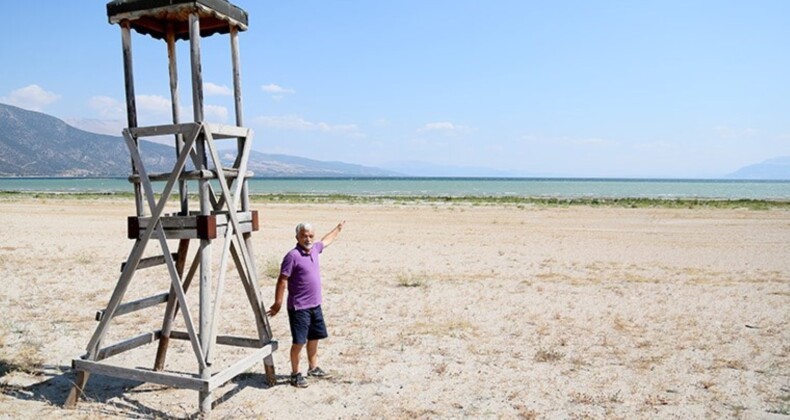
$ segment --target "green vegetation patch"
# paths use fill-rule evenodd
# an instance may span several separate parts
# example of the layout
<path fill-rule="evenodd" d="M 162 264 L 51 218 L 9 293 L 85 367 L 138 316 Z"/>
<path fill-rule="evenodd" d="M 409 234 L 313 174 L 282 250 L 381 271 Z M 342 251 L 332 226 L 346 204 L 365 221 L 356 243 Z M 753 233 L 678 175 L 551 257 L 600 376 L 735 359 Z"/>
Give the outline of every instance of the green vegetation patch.
<path fill-rule="evenodd" d="M 316 204 L 332 203 L 359 204 L 381 204 L 398 205 L 421 204 L 498 205 L 515 206 L 519 208 L 536 207 L 565 207 L 576 206 L 632 208 L 668 208 L 691 209 L 697 208 L 767 210 L 774 209 L 790 209 L 790 200 L 726 199 L 670 198 L 569 198 L 506 196 L 429 196 L 407 195 L 359 195 L 337 194 L 270 193 L 272 194 L 252 194 L 249 198 L 255 203 Z M 12 200 L 32 198 L 42 199 L 80 199 L 85 200 L 108 199 L 133 199 L 133 193 L 129 192 L 34 192 L 0 191 L 0 200 Z M 190 199 L 197 199 L 191 193 Z"/>
<path fill-rule="evenodd" d="M 260 203 L 336 203 L 361 204 L 440 204 L 503 205 L 545 207 L 562 207 L 575 206 L 637 208 L 687 208 L 744 209 L 757 210 L 780 209 L 790 209 L 790 201 L 743 199 L 730 200 L 720 199 L 675 199 L 653 198 L 558 198 L 511 196 L 435 196 L 367 195 L 363 196 L 336 194 L 260 194 L 251 196 L 252 201 Z"/>

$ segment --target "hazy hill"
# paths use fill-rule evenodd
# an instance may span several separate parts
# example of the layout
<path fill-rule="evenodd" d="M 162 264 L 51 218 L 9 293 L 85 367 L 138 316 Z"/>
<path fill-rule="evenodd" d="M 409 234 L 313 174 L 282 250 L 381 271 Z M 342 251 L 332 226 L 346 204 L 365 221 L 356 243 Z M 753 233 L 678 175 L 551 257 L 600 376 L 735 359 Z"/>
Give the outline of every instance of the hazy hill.
<path fill-rule="evenodd" d="M 790 156 L 785 156 L 766 160 L 760 163 L 749 165 L 741 168 L 727 176 L 728 178 L 737 179 L 774 180 L 790 180 Z"/>
<path fill-rule="evenodd" d="M 127 176 L 130 172 L 130 157 L 123 138 L 87 132 L 73 127 L 54 117 L 0 103 L 0 176 L 55 177 L 106 177 Z M 338 162 L 325 162 L 290 156 L 265 154 L 253 151 L 248 162 L 249 169 L 257 176 L 353 177 L 398 176 L 396 172 L 375 168 Z M 173 147 L 142 140 L 140 146 L 147 172 L 166 172 L 171 170 L 175 160 Z M 231 161 L 234 156 L 230 153 L 223 153 L 221 159 Z"/>
<path fill-rule="evenodd" d="M 91 133 L 76 129 L 57 119 L 48 115 L 7 105 L 0 104 L 0 176 L 125 176 L 130 172 L 130 159 L 128 151 L 122 138 Z M 145 162 L 151 171 L 164 171 L 164 164 L 172 159 L 173 152 L 167 147 L 153 143 L 146 142 L 140 147 L 146 157 Z"/>

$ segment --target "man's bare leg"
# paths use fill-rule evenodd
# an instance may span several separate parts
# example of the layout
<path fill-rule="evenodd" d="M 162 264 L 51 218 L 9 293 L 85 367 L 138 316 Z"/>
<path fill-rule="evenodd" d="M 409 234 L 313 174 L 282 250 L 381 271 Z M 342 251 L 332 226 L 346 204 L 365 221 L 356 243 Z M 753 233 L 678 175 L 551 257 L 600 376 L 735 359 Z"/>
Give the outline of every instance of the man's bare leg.
<path fill-rule="evenodd" d="M 317 365 L 318 340 L 308 340 L 307 345 L 307 352 L 309 365 L 309 369 L 314 369 Z"/>
<path fill-rule="evenodd" d="M 292 374 L 295 374 L 299 372 L 299 368 L 300 360 L 299 360 L 302 349 L 305 345 L 303 344 L 292 344 L 290 351 L 290 358 L 292 369 Z M 308 347 L 309 349 L 309 344 Z"/>

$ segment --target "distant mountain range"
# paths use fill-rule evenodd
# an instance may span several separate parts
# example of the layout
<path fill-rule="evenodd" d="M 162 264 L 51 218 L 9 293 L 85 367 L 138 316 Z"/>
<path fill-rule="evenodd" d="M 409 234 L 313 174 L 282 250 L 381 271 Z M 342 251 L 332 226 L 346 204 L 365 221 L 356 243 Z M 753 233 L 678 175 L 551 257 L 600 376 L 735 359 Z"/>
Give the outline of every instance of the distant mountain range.
<path fill-rule="evenodd" d="M 771 180 L 790 180 L 790 156 L 786 156 L 769 159 L 763 162 L 743 167 L 728 175 L 727 178 L 736 179 Z"/>
<path fill-rule="evenodd" d="M 130 156 L 122 137 L 93 133 L 79 129 L 59 119 L 42 113 L 30 111 L 0 103 L 0 177 L 124 177 L 130 174 Z M 268 154 L 252 151 L 248 163 L 249 169 L 258 177 L 386 177 L 407 176 L 430 177 L 501 177 L 542 176 L 538 174 L 517 173 L 478 167 L 443 166 L 411 161 L 388 164 L 386 169 L 338 162 L 318 161 L 299 157 L 275 154 Z M 771 159 L 741 168 L 723 177 L 734 179 L 790 180 L 790 155 Z M 174 147 L 143 140 L 140 145 L 146 169 L 150 172 L 169 172 L 175 161 Z M 235 158 L 235 151 L 220 151 L 226 166 Z"/>
<path fill-rule="evenodd" d="M 0 177 L 124 177 L 130 174 L 130 158 L 128 150 L 122 137 L 91 133 L 74 127 L 57 118 L 42 113 L 30 111 L 0 103 Z M 383 169 L 339 162 L 326 162 L 291 156 L 259 153 L 251 150 L 248 167 L 256 176 L 269 177 L 374 177 L 403 176 L 399 173 Z M 171 170 L 175 161 L 174 147 L 143 140 L 139 144 L 147 172 L 167 172 Z M 229 165 L 235 157 L 235 151 L 220 151 L 222 161 Z"/>

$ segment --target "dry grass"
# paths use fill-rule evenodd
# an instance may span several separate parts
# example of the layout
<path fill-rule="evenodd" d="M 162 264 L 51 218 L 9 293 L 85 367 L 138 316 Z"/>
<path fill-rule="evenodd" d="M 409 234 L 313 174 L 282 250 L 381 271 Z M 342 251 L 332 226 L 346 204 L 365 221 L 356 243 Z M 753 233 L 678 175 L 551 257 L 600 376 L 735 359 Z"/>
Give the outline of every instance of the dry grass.
<path fill-rule="evenodd" d="M 650 406 L 661 406 L 670 404 L 670 400 L 665 396 L 655 394 L 651 394 L 646 397 L 643 404 Z"/>
<path fill-rule="evenodd" d="M 404 273 L 399 273 L 397 276 L 397 283 L 399 287 L 406 287 L 410 288 L 415 287 L 427 287 L 429 282 L 427 276 L 422 274 Z"/>
<path fill-rule="evenodd" d="M 618 404 L 624 402 L 619 391 L 611 394 L 595 395 L 579 392 L 572 393 L 570 396 L 570 401 L 577 404 L 588 405 L 597 405 Z"/>
<path fill-rule="evenodd" d="M 712 368 L 717 369 L 726 369 L 743 370 L 747 369 L 745 364 L 742 360 L 716 358 L 713 363 Z"/>
<path fill-rule="evenodd" d="M 18 370 L 28 373 L 34 373 L 40 370 L 46 361 L 41 352 L 41 344 L 29 341 L 25 341 L 18 352 L 15 360 Z"/>
<path fill-rule="evenodd" d="M 540 418 L 539 413 L 534 410 L 528 408 L 522 404 L 515 404 L 511 406 L 516 410 L 518 418 L 524 420 L 534 420 Z"/>
<path fill-rule="evenodd" d="M 562 352 L 552 349 L 542 349 L 542 348 L 538 350 L 533 358 L 534 361 L 542 363 L 551 362 L 555 362 L 561 360 L 565 356 Z"/>
<path fill-rule="evenodd" d="M 271 257 L 266 260 L 264 267 L 263 275 L 270 279 L 276 279 L 279 277 L 281 266 L 280 262 L 276 257 Z"/>

